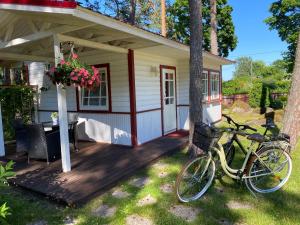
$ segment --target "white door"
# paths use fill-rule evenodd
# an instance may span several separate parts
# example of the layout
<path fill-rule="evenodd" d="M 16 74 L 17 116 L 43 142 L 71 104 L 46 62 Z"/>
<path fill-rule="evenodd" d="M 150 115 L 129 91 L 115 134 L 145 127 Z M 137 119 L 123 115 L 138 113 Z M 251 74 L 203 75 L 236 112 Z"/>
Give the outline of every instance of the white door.
<path fill-rule="evenodd" d="M 162 69 L 162 91 L 163 97 L 162 95 L 163 105 L 163 116 L 164 134 L 166 134 L 176 130 L 177 121 L 176 120 L 176 95 L 175 90 L 176 92 L 175 81 L 176 77 L 175 76 L 175 70 L 173 69 L 164 69 L 166 68 Z"/>

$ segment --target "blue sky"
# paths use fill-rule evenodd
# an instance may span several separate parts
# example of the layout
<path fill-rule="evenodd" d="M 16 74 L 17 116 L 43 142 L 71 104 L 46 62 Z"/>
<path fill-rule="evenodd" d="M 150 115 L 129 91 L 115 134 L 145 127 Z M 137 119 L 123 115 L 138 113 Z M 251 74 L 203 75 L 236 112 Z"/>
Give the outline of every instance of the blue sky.
<path fill-rule="evenodd" d="M 269 64 L 277 59 L 281 59 L 281 53 L 287 49 L 287 44 L 281 41 L 276 31 L 270 31 L 264 21 L 270 14 L 268 11 L 270 4 L 275 0 L 229 0 L 229 4 L 233 7 L 234 10 L 232 15 L 235 26 L 236 32 L 237 37 L 238 35 L 238 44 L 236 49 L 232 52 L 230 54 L 228 58 L 231 59 L 235 59 L 241 56 L 249 56 L 256 60 L 262 60 Z M 223 79 L 226 80 L 231 79 L 235 68 L 234 64 L 229 66 L 223 66 Z"/>

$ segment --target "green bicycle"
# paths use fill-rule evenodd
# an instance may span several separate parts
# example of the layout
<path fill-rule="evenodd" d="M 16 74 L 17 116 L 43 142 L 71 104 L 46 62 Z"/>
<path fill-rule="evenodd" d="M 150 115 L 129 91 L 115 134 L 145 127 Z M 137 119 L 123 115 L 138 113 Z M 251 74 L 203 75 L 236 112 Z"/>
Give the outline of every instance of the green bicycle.
<path fill-rule="evenodd" d="M 177 177 L 176 186 L 176 192 L 178 199 L 182 202 L 188 202 L 196 200 L 203 196 L 213 182 L 216 168 L 213 155 L 215 152 L 219 159 L 222 168 L 226 175 L 232 178 L 240 181 L 244 181 L 247 187 L 251 192 L 255 192 L 263 194 L 278 191 L 288 180 L 292 171 L 292 161 L 290 155 L 279 146 L 270 145 L 266 145 L 257 151 L 253 146 L 259 141 L 255 135 L 250 135 L 242 131 L 231 131 L 238 135 L 246 136 L 251 142 L 244 159 L 243 166 L 239 169 L 233 169 L 227 164 L 226 157 L 222 144 L 219 141 L 225 131 L 202 123 L 200 123 L 195 125 L 195 130 L 193 140 L 193 144 L 205 152 L 198 157 L 187 162 Z"/>

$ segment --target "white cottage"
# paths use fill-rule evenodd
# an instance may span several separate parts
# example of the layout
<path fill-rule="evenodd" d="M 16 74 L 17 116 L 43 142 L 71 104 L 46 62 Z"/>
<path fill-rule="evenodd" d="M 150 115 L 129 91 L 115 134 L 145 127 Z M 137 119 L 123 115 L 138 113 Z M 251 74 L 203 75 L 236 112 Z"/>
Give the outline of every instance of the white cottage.
<path fill-rule="evenodd" d="M 76 113 L 79 117 L 79 139 L 98 142 L 104 142 L 123 145 L 136 146 L 181 129 L 189 130 L 189 46 L 185 45 L 92 11 L 77 5 L 72 1 L 30 0 L 25 1 L 17 0 L 0 0 L 0 60 L 8 62 L 25 61 L 28 66 L 29 81 L 30 85 L 38 85 L 40 92 L 38 108 L 38 117 L 40 122 L 49 121 L 51 112 L 58 111 L 57 89 L 44 74 L 59 54 L 59 43 L 68 42 L 74 43 L 78 54 L 81 60 L 91 65 L 95 65 L 100 69 L 103 82 L 99 88 L 93 91 L 68 86 L 66 93 L 67 109 L 68 114 Z M 204 107 L 203 115 L 206 122 L 214 122 L 221 119 L 221 95 L 222 65 L 233 64 L 230 60 L 209 53 L 204 51 L 204 67 L 205 79 L 203 80 L 205 101 L 201 103 Z"/>

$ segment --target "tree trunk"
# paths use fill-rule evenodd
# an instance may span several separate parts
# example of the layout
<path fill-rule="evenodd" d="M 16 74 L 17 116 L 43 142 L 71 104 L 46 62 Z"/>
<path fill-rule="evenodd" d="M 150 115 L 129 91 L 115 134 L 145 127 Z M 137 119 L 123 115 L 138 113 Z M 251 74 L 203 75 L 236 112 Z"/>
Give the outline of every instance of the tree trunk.
<path fill-rule="evenodd" d="M 299 33 L 298 38 L 296 54 L 295 62 L 292 79 L 292 83 L 288 99 L 288 102 L 285 111 L 283 122 L 283 127 L 282 132 L 289 134 L 291 138 L 291 144 L 293 148 L 294 148 L 297 143 L 298 139 L 300 135 L 300 81 L 300 35 Z"/>
<path fill-rule="evenodd" d="M 218 47 L 217 30 L 217 0 L 210 0 L 210 16 L 211 18 L 210 23 L 211 27 L 210 32 L 210 44 L 211 48 L 210 52 L 213 54 L 218 55 Z"/>
<path fill-rule="evenodd" d="M 165 0 L 161 0 L 161 32 L 162 36 L 166 37 L 167 35 L 166 20 L 166 4 Z"/>
<path fill-rule="evenodd" d="M 135 21 L 136 7 L 136 0 L 130 0 L 130 9 L 129 22 L 131 25 L 135 25 Z"/>
<path fill-rule="evenodd" d="M 202 102 L 203 98 L 202 93 L 203 93 L 201 84 L 202 80 L 202 68 L 203 66 L 202 49 L 202 1 L 201 0 L 189 0 L 190 20 L 190 81 L 190 85 L 189 96 L 190 106 L 189 110 L 190 124 L 190 134 L 189 138 L 190 144 L 190 153 L 193 155 L 195 152 L 192 146 L 192 139 L 194 131 L 194 124 L 197 122 L 202 122 Z"/>

